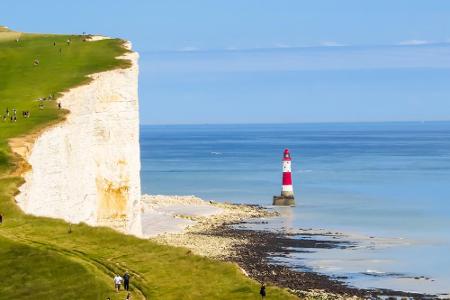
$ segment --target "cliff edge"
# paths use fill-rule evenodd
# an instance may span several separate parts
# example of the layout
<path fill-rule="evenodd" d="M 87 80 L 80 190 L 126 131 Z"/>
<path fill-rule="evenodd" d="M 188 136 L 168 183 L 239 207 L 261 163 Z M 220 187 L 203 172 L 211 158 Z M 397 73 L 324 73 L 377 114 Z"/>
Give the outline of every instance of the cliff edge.
<path fill-rule="evenodd" d="M 60 218 L 72 223 L 84 222 L 94 226 L 107 226 L 126 233 L 141 236 L 141 212 L 139 125 L 138 96 L 138 53 L 130 51 L 121 58 L 131 60 L 131 67 L 124 69 L 116 69 L 91 75 L 92 81 L 87 84 L 71 89 L 58 99 L 62 107 L 70 111 L 65 120 L 45 130 L 34 138 L 15 139 L 10 142 L 13 151 L 25 158 L 32 167 L 22 175 L 26 182 L 19 188 L 20 194 L 16 196 L 17 203 L 25 212 L 33 215 Z M 126 47 L 131 48 L 131 44 L 127 42 Z"/>

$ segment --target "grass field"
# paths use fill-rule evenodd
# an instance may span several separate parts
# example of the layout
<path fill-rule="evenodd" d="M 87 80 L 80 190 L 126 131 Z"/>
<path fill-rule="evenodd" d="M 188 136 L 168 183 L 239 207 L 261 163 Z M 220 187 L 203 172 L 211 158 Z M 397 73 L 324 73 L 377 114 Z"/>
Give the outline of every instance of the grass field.
<path fill-rule="evenodd" d="M 3 222 L 0 226 L 0 269 L 3 275 L 0 287 L 0 299 L 107 299 L 125 299 L 126 292 L 114 293 L 112 277 L 115 272 L 122 274 L 127 269 L 132 275 L 131 284 L 133 299 L 259 299 L 259 285 L 241 274 L 235 265 L 218 262 L 190 254 L 186 249 L 158 245 L 150 241 L 124 235 L 107 228 L 95 228 L 82 224 L 72 226 L 72 232 L 68 233 L 68 224 L 61 220 L 29 216 L 22 213 L 13 200 L 23 180 L 14 173 L 21 161 L 12 154 L 7 143 L 8 139 L 31 133 L 63 118 L 65 113 L 57 109 L 57 98 L 60 93 L 72 87 L 88 82 L 86 75 L 115 68 L 126 68 L 130 63 L 115 58 L 125 52 L 121 40 L 114 39 L 83 43 L 81 36 L 15 34 L 0 27 L 0 118 L 7 110 L 17 109 L 17 122 L 11 122 L 9 118 L 4 122 L 0 119 L 0 212 L 3 216 Z M 278 288 L 268 287 L 268 299 L 290 299 L 295 297 Z M 45 101 L 42 110 L 37 99 L 54 94 L 53 100 Z M 31 111 L 30 118 L 22 118 L 21 110 Z M 64 42 L 71 38 L 70 46 Z M 34 60 L 39 60 L 39 65 L 34 65 Z"/>

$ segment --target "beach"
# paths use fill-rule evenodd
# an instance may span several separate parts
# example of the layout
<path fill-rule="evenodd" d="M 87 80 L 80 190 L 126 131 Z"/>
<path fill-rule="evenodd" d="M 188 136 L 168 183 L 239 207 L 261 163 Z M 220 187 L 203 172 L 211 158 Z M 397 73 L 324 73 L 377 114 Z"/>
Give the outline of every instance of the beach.
<path fill-rule="evenodd" d="M 267 218 L 278 214 L 274 211 L 266 210 L 259 206 L 237 205 L 212 201 L 206 201 L 194 196 L 183 196 L 143 195 L 142 201 L 144 209 L 142 217 L 143 221 L 143 230 L 145 235 L 154 239 L 161 243 L 189 248 L 193 253 L 213 258 L 223 259 L 235 255 L 235 246 L 246 243 L 246 239 L 230 236 L 215 236 L 206 233 L 213 231 L 222 226 L 229 224 L 239 223 L 252 218 Z"/>
<path fill-rule="evenodd" d="M 142 201 L 144 206 L 143 213 L 143 227 L 149 238 L 162 244 L 187 248 L 189 252 L 218 260 L 232 262 L 238 264 L 244 274 L 260 282 L 265 282 L 289 289 L 291 293 L 303 297 L 327 299 L 365 299 L 369 297 L 384 296 L 413 297 L 417 299 L 426 298 L 426 295 L 381 289 L 360 289 L 348 286 L 342 278 L 335 278 L 311 271 L 305 272 L 300 272 L 286 266 L 275 263 L 271 258 L 275 255 L 288 255 L 294 247 L 297 251 L 310 251 L 314 249 L 325 249 L 354 247 L 356 243 L 342 239 L 343 234 L 336 232 L 320 232 L 309 229 L 298 230 L 298 233 L 248 229 L 249 224 L 267 224 L 270 219 L 281 217 L 276 208 L 267 208 L 257 205 L 236 204 L 211 201 L 206 201 L 194 196 L 143 195 Z M 291 238 L 300 234 L 305 238 L 299 239 Z M 156 220 L 156 222 L 146 222 L 146 220 Z"/>

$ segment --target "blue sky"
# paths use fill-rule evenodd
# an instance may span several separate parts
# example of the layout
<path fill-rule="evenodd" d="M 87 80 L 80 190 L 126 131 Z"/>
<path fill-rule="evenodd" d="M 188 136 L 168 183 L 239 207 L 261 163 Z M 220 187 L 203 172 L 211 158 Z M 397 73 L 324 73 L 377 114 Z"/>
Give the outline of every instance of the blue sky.
<path fill-rule="evenodd" d="M 439 0 L 417 1 L 408 0 L 384 1 L 252 1 L 167 1 L 158 1 L 14 1 L 0 11 L 0 23 L 21 31 L 36 32 L 78 33 L 83 31 L 121 37 L 131 40 L 141 55 L 140 98 L 142 124 L 309 122 L 443 120 L 450 120 L 450 54 L 450 1 Z"/>

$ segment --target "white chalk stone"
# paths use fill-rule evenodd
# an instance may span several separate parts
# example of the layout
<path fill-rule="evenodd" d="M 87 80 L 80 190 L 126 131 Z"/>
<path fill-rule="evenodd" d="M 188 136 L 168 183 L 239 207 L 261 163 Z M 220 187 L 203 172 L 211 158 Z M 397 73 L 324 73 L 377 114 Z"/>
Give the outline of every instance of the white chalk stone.
<path fill-rule="evenodd" d="M 124 57 L 132 61 L 131 68 L 113 70 L 92 75 L 93 81 L 86 85 L 71 89 L 59 100 L 63 108 L 71 110 L 66 120 L 46 130 L 38 137 L 26 158 L 33 168 L 24 177 L 26 182 L 20 188 L 20 193 L 16 198 L 18 205 L 26 212 L 34 215 L 61 218 L 73 223 L 84 222 L 94 226 L 103 225 L 138 236 L 142 235 L 141 221 L 140 160 L 139 134 L 138 89 L 138 53 L 130 52 Z"/>

